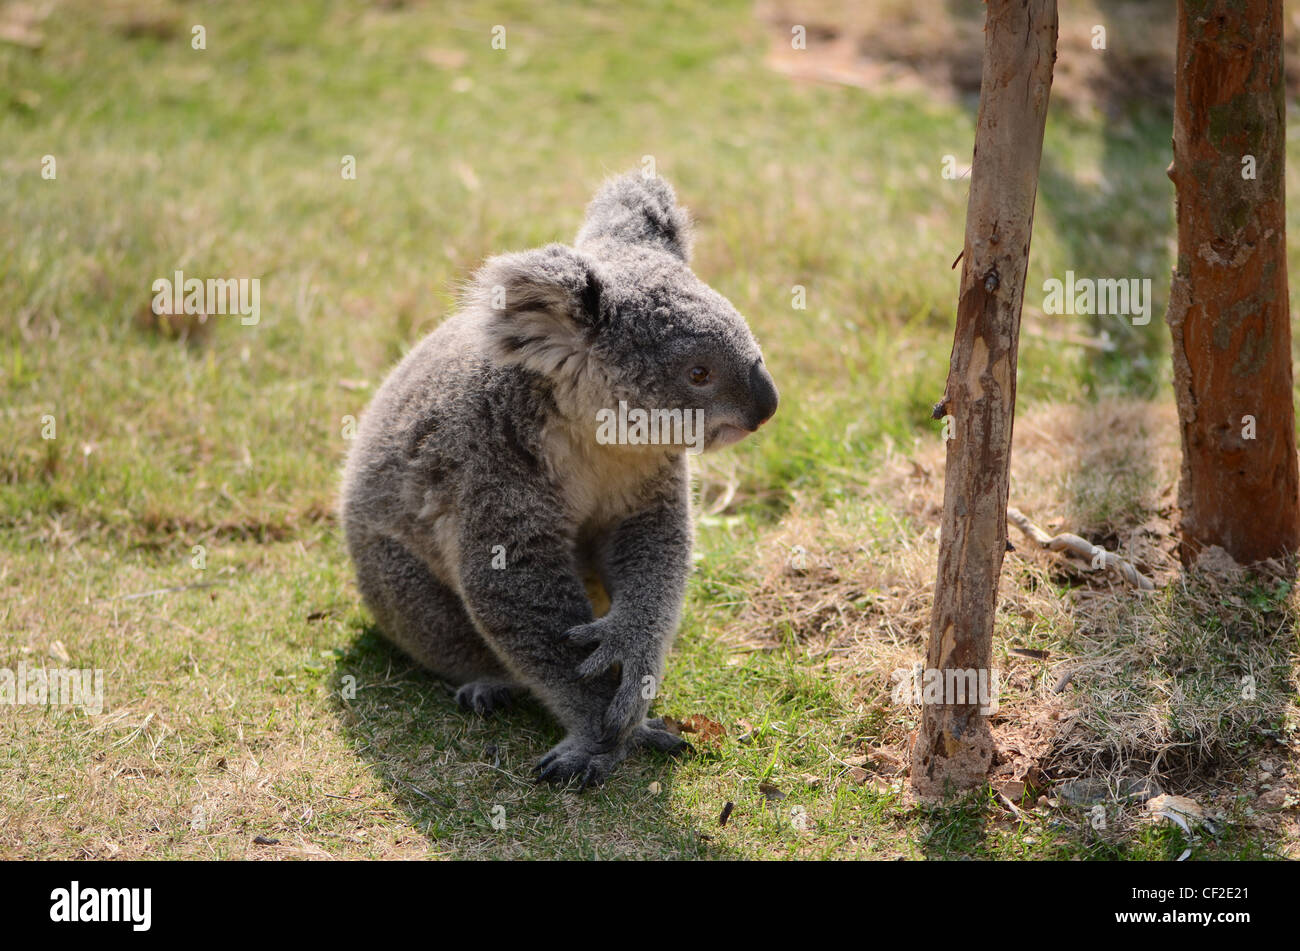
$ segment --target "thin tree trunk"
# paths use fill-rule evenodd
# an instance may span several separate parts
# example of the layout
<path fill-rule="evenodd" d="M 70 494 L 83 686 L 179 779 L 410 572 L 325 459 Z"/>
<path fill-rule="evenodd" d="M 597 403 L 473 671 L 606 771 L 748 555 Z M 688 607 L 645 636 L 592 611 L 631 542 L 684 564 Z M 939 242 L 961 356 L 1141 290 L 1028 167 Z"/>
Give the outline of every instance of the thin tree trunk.
<path fill-rule="evenodd" d="M 927 670 L 991 672 L 991 644 L 999 576 L 1007 540 L 1006 521 L 1019 328 L 1046 114 L 1056 53 L 1057 11 L 1055 0 L 988 0 L 980 104 L 975 140 L 956 330 L 942 412 L 950 415 L 940 553 L 927 658 Z M 993 754 L 992 732 L 977 696 L 966 703 L 926 702 L 912 753 L 911 780 L 918 793 L 930 796 L 976 787 L 985 780 Z"/>
<path fill-rule="evenodd" d="M 1177 191 L 1178 256 L 1166 319 L 1172 333 L 1174 378 L 1183 450 L 1179 489 L 1180 555 L 1189 564 L 1205 546 L 1220 545 L 1239 562 L 1247 563 L 1296 550 L 1300 535 L 1300 499 L 1292 395 L 1291 341 L 1285 245 L 1285 124 L 1281 0 L 1179 0 L 1174 159 L 1169 172 Z"/>

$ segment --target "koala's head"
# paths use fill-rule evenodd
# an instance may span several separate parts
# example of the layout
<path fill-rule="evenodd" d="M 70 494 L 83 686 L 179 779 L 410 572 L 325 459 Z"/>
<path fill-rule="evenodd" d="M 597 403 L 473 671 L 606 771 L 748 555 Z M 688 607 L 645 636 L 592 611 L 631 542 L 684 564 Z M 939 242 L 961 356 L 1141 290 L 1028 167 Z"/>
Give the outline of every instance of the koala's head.
<path fill-rule="evenodd" d="M 592 202 L 573 246 L 554 244 L 537 250 L 491 258 L 476 278 L 479 301 L 487 305 L 488 336 L 497 359 L 522 365 L 552 380 L 563 410 L 578 419 L 590 419 L 594 432 L 600 411 L 617 411 L 621 400 L 628 410 L 702 412 L 705 450 L 733 443 L 758 429 L 777 409 L 778 393 L 747 323 L 728 300 L 697 278 L 688 266 L 690 234 L 688 214 L 677 205 L 671 187 L 661 178 L 632 173 L 606 182 Z"/>

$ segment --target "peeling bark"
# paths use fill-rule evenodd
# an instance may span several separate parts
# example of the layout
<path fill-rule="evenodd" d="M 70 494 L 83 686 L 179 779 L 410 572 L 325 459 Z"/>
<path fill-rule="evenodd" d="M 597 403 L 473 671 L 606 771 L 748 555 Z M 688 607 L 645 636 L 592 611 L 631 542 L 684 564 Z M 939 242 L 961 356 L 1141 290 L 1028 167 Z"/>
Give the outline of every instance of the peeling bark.
<path fill-rule="evenodd" d="M 1300 540 L 1300 476 L 1297 471 L 1285 241 L 1285 124 L 1281 0 L 1179 0 L 1174 159 L 1169 171 L 1177 192 L 1178 256 L 1166 319 L 1172 335 L 1174 382 L 1182 439 L 1182 468 L 1179 487 L 1180 557 L 1188 564 L 1207 546 L 1220 545 L 1238 562 L 1247 563 L 1295 551 Z"/>
<path fill-rule="evenodd" d="M 955 438 L 948 443 L 939 562 L 926 667 L 933 670 L 990 670 L 998 581 L 1007 539 L 1008 472 L 1013 425 L 1019 328 L 1046 114 L 1056 53 L 1057 13 L 1055 0 L 988 0 L 980 107 L 976 133 L 956 329 L 945 396 L 946 409 L 955 419 Z M 985 780 L 994 750 L 988 718 L 977 703 L 926 704 L 912 751 L 911 781 L 918 794 L 932 796 L 975 787 Z"/>

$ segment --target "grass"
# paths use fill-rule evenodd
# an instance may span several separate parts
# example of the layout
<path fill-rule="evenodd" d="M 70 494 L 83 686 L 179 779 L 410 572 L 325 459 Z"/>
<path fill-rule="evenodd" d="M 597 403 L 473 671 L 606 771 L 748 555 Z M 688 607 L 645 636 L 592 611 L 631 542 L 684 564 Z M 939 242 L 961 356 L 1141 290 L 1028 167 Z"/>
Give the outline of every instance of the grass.
<path fill-rule="evenodd" d="M 969 156 L 974 114 L 969 104 L 908 91 L 800 84 L 766 67 L 770 30 L 746 3 L 576 4 L 365 3 L 219 4 L 59 2 L 38 49 L 0 45 L 0 387 L 0 667 L 53 664 L 105 670 L 105 711 L 0 706 L 0 857 L 1177 858 L 1185 835 L 1110 802 L 1105 831 L 1046 787 L 1010 811 L 992 789 L 945 806 L 912 802 L 887 755 L 900 755 L 915 712 L 889 703 L 890 670 L 922 655 L 942 450 L 928 410 L 944 388 L 968 182 L 941 177 L 943 155 Z M 588 794 L 533 786 L 528 769 L 559 732 L 533 705 L 484 722 L 458 712 L 449 690 L 387 647 L 360 606 L 332 513 L 346 426 L 394 360 L 452 309 L 456 285 L 489 253 L 571 238 L 595 184 L 650 155 L 698 219 L 695 268 L 749 316 L 782 392 L 782 410 L 762 435 L 702 465 L 704 507 L 734 487 L 732 503 L 700 520 L 698 569 L 658 710 L 678 717 L 703 713 L 728 731 L 681 762 L 640 756 Z M 1142 413 L 1168 401 L 1167 336 L 1158 318 L 1144 328 L 1043 315 L 1033 290 L 1061 273 L 1149 275 L 1163 314 L 1172 237 L 1168 112 L 1139 107 L 1117 117 L 1063 109 L 1049 118 L 1022 340 L 1018 437 L 1027 448 L 1015 495 L 1101 543 L 1129 542 L 1163 510 L 1171 473 L 1146 451 L 1154 432 L 1100 407 L 1113 397 Z M 1213 618 L 1167 574 L 1156 611 L 1040 555 L 1009 562 L 996 648 L 1035 647 L 1100 667 L 1066 696 L 1082 710 L 1085 750 L 1107 750 L 1106 771 L 1142 755 L 1110 721 L 1120 687 L 1153 719 L 1143 735 L 1180 757 L 1174 789 L 1213 792 L 1225 832 L 1193 842 L 1195 858 L 1296 854 L 1294 820 L 1256 821 L 1257 761 L 1292 758 L 1295 642 L 1291 591 L 1266 580 L 1231 585 Z M 182 340 L 147 323 L 152 280 L 181 268 L 187 275 L 260 277 L 261 323 L 217 317 Z M 1162 692 L 1193 650 L 1232 664 L 1259 662 L 1262 705 L 1230 711 L 1224 700 L 1171 706 Z M 1131 639 L 1146 661 L 1141 677 L 1106 665 L 1094 624 L 1125 610 L 1163 634 Z M 1025 675 L 1007 698 L 1016 711 L 1054 710 L 1040 680 Z M 789 568 L 796 543 L 813 557 L 812 581 Z M 1219 652 L 1225 618 L 1241 644 Z M 190 48 L 192 25 L 206 27 L 206 50 Z M 507 49 L 490 48 L 493 25 L 506 26 Z M 1087 419 L 1123 430 L 1108 443 Z M 934 478 L 901 478 L 916 459 Z M 56 157 L 57 178 L 41 178 L 44 155 Z M 1050 755 L 1084 768 L 1063 742 Z M 339 174 L 345 156 L 356 157 L 356 180 Z M 1222 726 L 1193 718 L 1223 710 Z M 1089 345 L 1104 328 L 1114 348 Z"/>

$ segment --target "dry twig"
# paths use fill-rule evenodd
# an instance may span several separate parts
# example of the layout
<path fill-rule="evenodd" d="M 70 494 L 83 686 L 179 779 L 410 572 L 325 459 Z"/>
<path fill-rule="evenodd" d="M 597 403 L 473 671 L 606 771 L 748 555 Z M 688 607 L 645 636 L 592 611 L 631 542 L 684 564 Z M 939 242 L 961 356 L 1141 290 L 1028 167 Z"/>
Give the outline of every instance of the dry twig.
<path fill-rule="evenodd" d="M 1008 519 L 1027 536 L 1043 547 L 1054 551 L 1071 553 L 1096 565 L 1100 558 L 1100 566 L 1118 571 L 1125 580 L 1142 590 L 1154 590 L 1154 583 L 1131 564 L 1117 555 L 1091 543 L 1076 534 L 1064 533 L 1051 536 L 1033 523 L 1016 508 L 1010 506 L 1007 511 Z"/>

